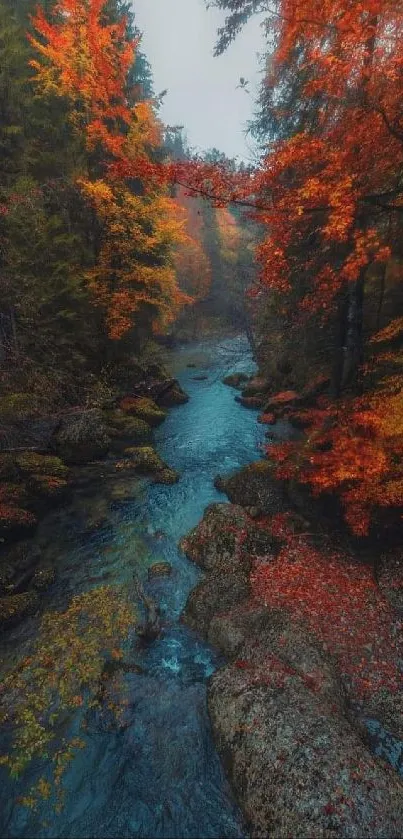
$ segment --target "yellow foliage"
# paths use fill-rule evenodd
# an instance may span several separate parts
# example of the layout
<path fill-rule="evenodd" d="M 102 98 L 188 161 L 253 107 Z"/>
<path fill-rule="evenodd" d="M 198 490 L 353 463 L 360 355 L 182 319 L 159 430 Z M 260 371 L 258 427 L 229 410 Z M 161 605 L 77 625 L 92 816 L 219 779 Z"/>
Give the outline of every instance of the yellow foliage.
<path fill-rule="evenodd" d="M 99 688 L 105 661 L 116 659 L 117 650 L 127 637 L 136 620 L 134 611 L 122 588 L 104 586 L 74 597 L 65 612 L 48 612 L 43 616 L 39 632 L 31 653 L 11 668 L 4 679 L 0 699 L 0 722 L 10 728 L 12 735 L 12 744 L 9 752 L 0 756 L 0 765 L 7 767 L 13 777 L 20 775 L 34 759 L 50 758 L 53 764 L 53 785 L 58 788 L 65 770 L 78 748 L 83 748 L 84 742 L 78 738 L 60 740 L 59 727 L 70 711 L 94 700 Z M 37 799 L 50 797 L 52 790 L 50 782 L 42 778 L 25 799 L 20 802 L 30 807 L 35 806 Z"/>
<path fill-rule="evenodd" d="M 177 212 L 175 203 L 160 190 L 149 191 L 146 196 L 135 195 L 122 184 L 109 185 L 102 180 L 93 182 L 81 180 L 79 185 L 86 199 L 93 205 L 103 226 L 103 238 L 100 252 L 96 265 L 86 273 L 86 278 L 97 302 L 106 309 L 110 337 L 119 338 L 135 324 L 137 315 L 147 306 L 152 307 L 152 316 L 154 327 L 158 332 L 173 320 L 179 308 L 191 300 L 177 288 L 175 269 L 171 260 L 171 249 L 184 238 L 183 221 Z"/>

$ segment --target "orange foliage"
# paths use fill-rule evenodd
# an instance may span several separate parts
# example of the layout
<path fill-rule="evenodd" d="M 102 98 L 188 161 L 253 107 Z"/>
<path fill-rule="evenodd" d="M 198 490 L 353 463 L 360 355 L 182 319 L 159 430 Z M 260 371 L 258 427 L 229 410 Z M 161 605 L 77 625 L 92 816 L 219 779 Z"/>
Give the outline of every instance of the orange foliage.
<path fill-rule="evenodd" d="M 174 318 L 178 308 L 190 299 L 178 289 L 171 254 L 175 245 L 183 239 L 182 224 L 173 202 L 166 193 L 164 167 L 152 161 L 153 152 L 161 146 L 161 130 L 151 102 L 141 101 L 130 108 L 126 94 L 127 75 L 134 61 L 137 42 L 128 41 L 125 20 L 109 26 L 104 19 L 106 0 L 59 0 L 49 21 L 40 7 L 31 21 L 38 36 L 28 36 L 41 59 L 31 62 L 36 73 L 35 81 L 42 95 L 54 94 L 66 97 L 70 104 L 71 119 L 78 132 L 84 135 L 88 149 L 96 147 L 103 156 L 104 177 L 96 180 L 80 178 L 77 183 L 86 200 L 95 210 L 102 229 L 102 241 L 93 267 L 87 271 L 86 277 L 97 304 L 104 309 L 109 336 L 114 339 L 120 338 L 133 326 L 139 312 L 150 311 L 154 329 L 160 331 Z M 141 181 L 141 195 L 133 193 L 126 182 L 129 177 Z"/>
<path fill-rule="evenodd" d="M 310 70 L 302 94 L 307 102 L 322 97 L 323 106 L 312 105 L 318 116 L 314 132 L 305 131 L 271 144 L 258 169 L 239 173 L 230 170 L 223 164 L 175 164 L 175 177 L 200 194 L 212 197 L 218 207 L 237 201 L 248 206 L 268 233 L 257 250 L 263 285 L 282 293 L 290 291 L 293 272 L 306 270 L 312 281 L 312 289 L 306 292 L 303 307 L 309 311 L 328 309 L 340 288 L 353 282 L 370 263 L 387 261 L 391 253 L 386 226 L 378 221 L 390 210 L 403 209 L 403 196 L 397 178 L 403 164 L 403 132 L 401 128 L 401 68 L 403 61 L 403 8 L 398 0 L 363 0 L 359 3 L 348 3 L 344 0 L 278 0 L 276 16 L 269 17 L 268 24 L 274 31 L 277 46 L 265 82 L 269 86 L 281 85 L 283 63 L 292 60 L 294 52 L 303 47 L 304 60 L 295 72 Z M 300 247 L 313 228 L 320 243 L 313 249 L 307 248 L 304 257 Z M 340 250 L 339 266 L 335 271 L 333 252 L 335 246 Z"/>
<path fill-rule="evenodd" d="M 81 103 L 74 108 L 73 117 L 87 130 L 87 139 L 91 144 L 98 137 L 113 154 L 124 142 L 124 136 L 116 131 L 109 131 L 110 120 L 115 126 L 119 119 L 129 126 L 132 116 L 124 95 L 126 77 L 134 59 L 136 44 L 128 41 L 126 34 L 126 24 L 124 20 L 114 25 L 107 25 L 101 17 L 106 4 L 105 0 L 61 0 L 55 5 L 51 23 L 40 6 L 32 18 L 32 24 L 39 37 L 29 36 L 31 43 L 41 56 L 43 61 L 32 60 L 31 65 L 36 72 L 35 80 L 42 91 L 50 92 L 76 100 L 78 96 Z"/>
<path fill-rule="evenodd" d="M 344 508 L 346 521 L 355 535 L 365 535 L 368 531 L 374 509 L 381 507 L 403 508 L 403 479 L 402 468 L 403 444 L 403 397 L 399 377 L 387 379 L 380 391 L 363 397 L 347 400 L 332 406 L 326 400 L 322 400 L 322 407 L 309 411 L 299 412 L 298 416 L 307 420 L 311 425 L 306 443 L 292 442 L 271 446 L 267 449 L 271 458 L 278 464 L 277 475 L 281 478 L 294 478 L 309 485 L 317 496 L 325 492 L 338 492 Z"/>

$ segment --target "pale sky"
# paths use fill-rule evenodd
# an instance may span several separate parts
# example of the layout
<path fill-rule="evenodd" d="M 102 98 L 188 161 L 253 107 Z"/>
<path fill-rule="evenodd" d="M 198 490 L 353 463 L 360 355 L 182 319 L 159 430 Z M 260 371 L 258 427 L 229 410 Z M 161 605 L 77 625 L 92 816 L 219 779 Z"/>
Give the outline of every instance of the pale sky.
<path fill-rule="evenodd" d="M 217 29 L 225 15 L 217 9 L 206 10 L 204 0 L 133 0 L 136 24 L 143 33 L 142 48 L 152 66 L 156 94 L 168 88 L 160 118 L 168 125 L 184 125 L 190 145 L 200 151 L 214 146 L 228 155 L 248 160 L 251 156 L 252 140 L 244 138 L 243 129 L 252 114 L 259 78 L 258 54 L 263 49 L 263 36 L 257 18 L 252 19 L 237 39 L 221 57 L 212 58 Z M 243 89 L 236 89 L 241 76 L 249 81 L 250 96 Z"/>

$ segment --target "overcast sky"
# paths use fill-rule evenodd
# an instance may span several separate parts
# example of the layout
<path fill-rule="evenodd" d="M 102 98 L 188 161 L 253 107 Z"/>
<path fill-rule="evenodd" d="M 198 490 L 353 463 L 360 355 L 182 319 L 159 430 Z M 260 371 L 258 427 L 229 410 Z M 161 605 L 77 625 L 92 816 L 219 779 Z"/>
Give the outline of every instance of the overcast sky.
<path fill-rule="evenodd" d="M 137 25 L 144 33 L 142 47 L 152 65 L 156 93 L 169 88 L 161 113 L 162 120 L 168 125 L 184 125 L 190 145 L 200 150 L 215 146 L 229 156 L 248 159 L 250 155 L 251 141 L 244 138 L 243 129 L 252 112 L 259 76 L 257 55 L 262 49 L 263 41 L 258 19 L 252 20 L 223 56 L 212 58 L 217 28 L 225 16 L 216 9 L 206 10 L 204 0 L 133 0 Z M 250 96 L 243 89 L 236 89 L 241 75 L 249 81 Z"/>

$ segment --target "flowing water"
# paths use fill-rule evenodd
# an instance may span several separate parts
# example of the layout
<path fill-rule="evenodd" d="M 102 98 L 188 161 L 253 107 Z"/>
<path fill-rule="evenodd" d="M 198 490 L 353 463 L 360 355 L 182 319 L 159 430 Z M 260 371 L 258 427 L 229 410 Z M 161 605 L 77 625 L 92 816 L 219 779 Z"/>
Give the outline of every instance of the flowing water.
<path fill-rule="evenodd" d="M 234 401 L 235 392 L 221 383 L 222 376 L 235 370 L 253 373 L 254 365 L 245 339 L 233 338 L 184 348 L 172 358 L 173 371 L 191 397 L 188 403 L 171 410 L 165 423 L 156 431 L 156 445 L 163 458 L 182 474 L 179 484 L 172 486 L 146 484 L 139 493 L 138 481 L 133 481 L 132 496 L 113 504 L 107 525 L 89 533 L 80 520 L 80 503 L 70 511 L 60 511 L 54 518 L 51 546 L 57 557 L 58 579 L 48 597 L 47 609 L 65 607 L 72 595 L 101 584 L 128 583 L 136 572 L 161 609 L 164 634 L 152 644 L 141 647 L 135 642 L 132 655 L 142 672 L 132 672 L 124 676 L 128 693 L 128 724 L 123 730 L 105 731 L 103 725 L 91 725 L 84 737 L 87 746 L 75 759 L 65 778 L 66 802 L 59 815 L 45 801 L 36 814 L 14 803 L 16 795 L 29 789 L 35 777 L 35 767 L 19 783 L 11 783 L 5 776 L 1 786 L 2 836 L 19 837 L 239 837 L 245 835 L 239 811 L 234 803 L 212 740 L 206 706 L 206 681 L 221 662 L 215 651 L 184 626 L 179 619 L 189 593 L 199 579 L 200 572 L 178 549 L 178 540 L 199 522 L 208 503 L 226 500 L 214 489 L 213 478 L 255 460 L 264 435 L 253 411 L 247 411 Z M 172 575 L 147 582 L 147 569 L 153 562 L 167 560 L 172 566 Z M 27 632 L 34 631 L 34 621 L 10 636 L 15 649 L 22 648 Z M 68 722 L 72 731 L 79 728 L 80 711 Z M 196 381 L 197 375 L 206 375 L 206 380 Z M 102 477 L 99 492 L 102 499 Z"/>

